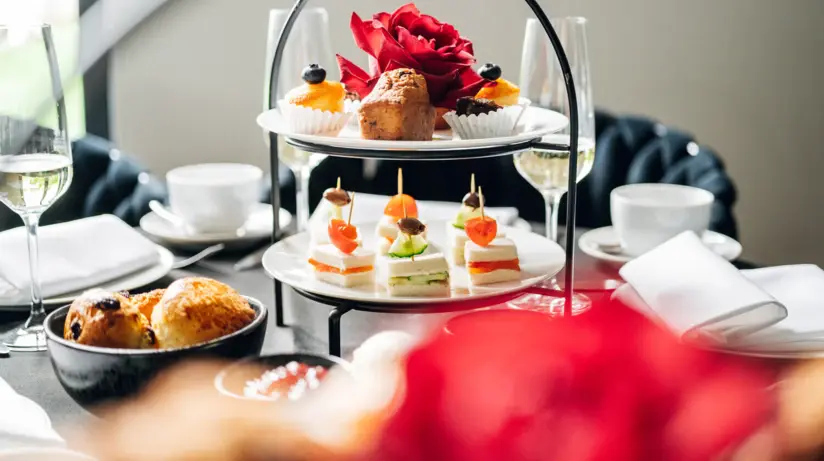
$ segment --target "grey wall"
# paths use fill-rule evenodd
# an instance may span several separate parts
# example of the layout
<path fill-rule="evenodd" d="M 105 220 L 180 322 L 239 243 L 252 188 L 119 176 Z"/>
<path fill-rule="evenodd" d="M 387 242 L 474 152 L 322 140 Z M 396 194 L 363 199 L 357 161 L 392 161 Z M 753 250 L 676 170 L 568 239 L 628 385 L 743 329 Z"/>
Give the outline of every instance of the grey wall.
<path fill-rule="evenodd" d="M 818 201 L 824 194 L 824 158 L 819 133 L 824 126 L 824 27 L 824 3 L 819 0 L 658 0 L 587 0 L 558 2 L 543 2 L 553 15 L 578 14 L 589 17 L 595 100 L 600 106 L 621 112 L 646 114 L 688 130 L 720 152 L 739 188 L 741 198 L 737 210 L 746 257 L 767 264 L 806 262 L 824 263 L 824 220 L 820 219 Z M 126 151 L 138 154 L 158 173 L 185 163 L 224 160 L 242 161 L 266 166 L 266 151 L 254 119 L 261 107 L 267 9 L 289 5 L 286 0 L 174 0 L 117 48 L 112 59 L 113 125 L 116 139 Z M 530 15 L 526 5 L 516 0 L 418 0 L 419 8 L 454 24 L 475 42 L 478 59 L 499 62 L 507 72 L 518 73 L 524 21 Z M 332 18 L 332 35 L 342 55 L 359 56 L 347 27 L 352 9 L 366 15 L 401 4 L 384 0 L 313 0 L 312 5 L 327 7 Z"/>

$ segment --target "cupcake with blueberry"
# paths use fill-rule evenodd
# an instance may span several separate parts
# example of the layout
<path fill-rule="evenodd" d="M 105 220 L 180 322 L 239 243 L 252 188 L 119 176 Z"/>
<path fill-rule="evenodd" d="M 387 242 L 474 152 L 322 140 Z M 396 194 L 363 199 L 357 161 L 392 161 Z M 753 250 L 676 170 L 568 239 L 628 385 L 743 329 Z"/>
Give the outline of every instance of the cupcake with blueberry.
<path fill-rule="evenodd" d="M 345 111 L 346 90 L 340 82 L 326 80 L 326 70 L 317 64 L 313 64 L 303 69 L 302 78 L 305 83 L 289 91 L 279 105 L 281 111 L 291 130 L 296 133 L 309 134 L 324 134 L 337 135 L 346 124 L 351 114 Z"/>
<path fill-rule="evenodd" d="M 501 70 L 499 66 L 492 64 L 486 64 L 479 71 L 480 75 L 489 82 L 489 86 L 485 87 L 474 97 L 461 97 L 457 102 L 456 110 L 446 113 L 443 117 L 452 129 L 454 134 L 462 139 L 475 139 L 501 137 L 512 135 L 522 114 L 526 108 L 526 104 L 519 103 L 520 90 L 513 84 L 501 78 Z"/>

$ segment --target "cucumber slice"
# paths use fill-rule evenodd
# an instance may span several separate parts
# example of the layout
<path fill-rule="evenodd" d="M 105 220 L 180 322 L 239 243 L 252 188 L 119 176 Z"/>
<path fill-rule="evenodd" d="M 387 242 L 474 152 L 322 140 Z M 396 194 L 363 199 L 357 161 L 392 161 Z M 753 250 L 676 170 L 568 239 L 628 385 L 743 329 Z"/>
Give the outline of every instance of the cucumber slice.
<path fill-rule="evenodd" d="M 482 216 L 480 208 L 476 208 L 474 209 L 463 204 L 456 217 L 455 221 L 452 224 L 455 228 L 464 229 L 465 223 L 469 219 Z"/>
<path fill-rule="evenodd" d="M 399 235 L 390 247 L 388 251 L 389 256 L 397 258 L 407 258 L 422 254 L 427 249 L 428 244 L 422 236 L 418 235 L 410 237 L 398 234 Z"/>

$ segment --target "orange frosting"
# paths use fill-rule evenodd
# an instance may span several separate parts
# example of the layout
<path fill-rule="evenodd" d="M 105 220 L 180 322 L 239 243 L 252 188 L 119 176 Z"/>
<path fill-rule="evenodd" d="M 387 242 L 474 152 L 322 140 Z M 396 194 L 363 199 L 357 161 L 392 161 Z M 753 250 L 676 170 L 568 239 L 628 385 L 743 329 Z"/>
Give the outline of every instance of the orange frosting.
<path fill-rule="evenodd" d="M 333 112 L 344 112 L 345 88 L 340 82 L 329 81 L 325 81 L 317 84 L 305 84 L 293 89 L 286 94 L 285 99 L 287 103 L 319 110 Z"/>
<path fill-rule="evenodd" d="M 517 104 L 520 96 L 520 88 L 514 84 L 500 77 L 498 80 L 482 88 L 475 97 L 485 99 L 491 100 L 502 106 L 509 106 Z"/>

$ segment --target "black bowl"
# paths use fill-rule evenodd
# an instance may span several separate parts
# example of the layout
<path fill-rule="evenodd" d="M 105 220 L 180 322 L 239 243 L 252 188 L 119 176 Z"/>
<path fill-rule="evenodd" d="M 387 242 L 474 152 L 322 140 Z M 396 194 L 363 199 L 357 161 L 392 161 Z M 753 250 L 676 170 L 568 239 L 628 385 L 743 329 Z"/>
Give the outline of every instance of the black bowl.
<path fill-rule="evenodd" d="M 44 322 L 50 360 L 60 383 L 68 394 L 83 407 L 90 409 L 99 404 L 133 396 L 159 372 L 182 360 L 196 358 L 237 359 L 259 354 L 262 347 L 267 326 L 267 309 L 259 300 L 245 297 L 257 314 L 250 324 L 233 333 L 205 343 L 184 348 L 151 350 L 106 348 L 83 345 L 63 339 L 64 323 L 70 306 L 61 307 L 49 314 Z"/>
<path fill-rule="evenodd" d="M 226 396 L 245 399 L 244 394 L 244 389 L 247 382 L 258 378 L 266 371 L 285 365 L 293 361 L 311 366 L 319 366 L 329 369 L 336 367 L 349 371 L 349 364 L 344 360 L 334 356 L 303 353 L 285 353 L 249 358 L 228 366 L 218 373 L 215 379 L 215 386 L 220 393 Z"/>

